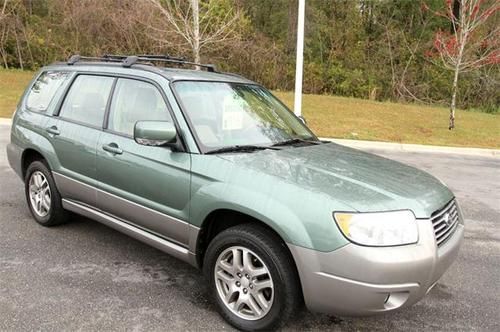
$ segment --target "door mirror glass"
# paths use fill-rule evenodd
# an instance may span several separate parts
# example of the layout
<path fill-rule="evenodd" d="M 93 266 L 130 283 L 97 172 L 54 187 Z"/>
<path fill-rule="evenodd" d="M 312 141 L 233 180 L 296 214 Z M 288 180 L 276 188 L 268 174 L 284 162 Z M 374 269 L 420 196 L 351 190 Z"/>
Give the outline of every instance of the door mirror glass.
<path fill-rule="evenodd" d="M 135 123 L 134 132 L 134 139 L 137 143 L 142 145 L 159 146 L 165 145 L 169 143 L 174 143 L 177 135 L 176 128 L 172 122 L 162 121 L 139 121 Z"/>

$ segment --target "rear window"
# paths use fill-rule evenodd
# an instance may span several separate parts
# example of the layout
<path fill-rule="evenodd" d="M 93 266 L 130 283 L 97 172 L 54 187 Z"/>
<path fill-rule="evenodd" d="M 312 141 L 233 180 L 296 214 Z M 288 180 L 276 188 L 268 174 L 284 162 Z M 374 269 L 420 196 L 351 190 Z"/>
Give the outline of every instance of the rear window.
<path fill-rule="evenodd" d="M 90 125 L 96 127 L 102 127 L 106 106 L 110 93 L 114 78 L 89 75 L 79 75 L 73 83 L 64 101 L 59 115 L 63 118 L 78 122 L 82 124 Z"/>
<path fill-rule="evenodd" d="M 69 76 L 69 72 L 53 71 L 48 71 L 41 74 L 31 88 L 27 97 L 26 105 L 29 110 L 39 112 L 46 112 L 57 91 L 65 80 Z"/>

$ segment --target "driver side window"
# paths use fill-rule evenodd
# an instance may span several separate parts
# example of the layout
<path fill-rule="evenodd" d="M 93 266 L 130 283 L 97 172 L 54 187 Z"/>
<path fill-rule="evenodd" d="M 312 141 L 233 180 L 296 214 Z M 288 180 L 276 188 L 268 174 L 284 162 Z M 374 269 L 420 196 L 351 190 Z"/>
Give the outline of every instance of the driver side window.
<path fill-rule="evenodd" d="M 172 121 L 171 117 L 166 104 L 162 96 L 156 87 L 149 83 L 137 80 L 120 78 L 117 82 L 110 109 L 108 124 L 108 129 L 118 133 L 124 134 L 129 136 L 133 136 L 135 123 L 138 121 Z"/>

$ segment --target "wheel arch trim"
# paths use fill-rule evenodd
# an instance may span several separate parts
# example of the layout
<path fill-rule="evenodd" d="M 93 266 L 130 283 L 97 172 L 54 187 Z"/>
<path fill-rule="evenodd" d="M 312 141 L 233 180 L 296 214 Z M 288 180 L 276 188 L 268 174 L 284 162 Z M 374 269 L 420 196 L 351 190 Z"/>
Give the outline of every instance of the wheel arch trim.
<path fill-rule="evenodd" d="M 32 147 L 28 147 L 24 149 L 22 149 L 22 150 L 20 159 L 22 176 L 24 180 L 24 178 L 26 174 L 27 169 L 29 166 L 29 164 L 25 165 L 27 159 L 30 154 L 35 154 L 39 155 L 42 159 L 46 161 L 50 169 L 52 169 L 50 162 L 39 149 Z"/>
<path fill-rule="evenodd" d="M 203 220 L 198 228 L 197 226 L 191 225 L 193 229 L 190 233 L 189 247 L 191 252 L 195 253 L 198 266 L 202 267 L 203 263 L 204 251 L 208 246 L 209 243 L 203 243 L 203 241 L 207 235 L 206 233 L 209 229 L 217 221 L 213 219 L 219 213 L 237 214 L 249 219 L 242 222 L 235 222 L 230 225 L 234 226 L 239 225 L 244 223 L 253 222 L 266 228 L 273 232 L 278 237 L 279 237 L 286 247 L 290 240 L 283 235 L 283 229 L 279 228 L 277 224 L 257 211 L 255 211 L 243 206 L 239 208 L 235 208 L 235 206 L 231 204 L 230 206 L 224 204 L 220 204 L 217 208 L 212 209 L 204 214 Z M 220 229 L 215 235 L 228 228 L 228 227 Z M 290 251 L 290 254 L 293 261 L 293 256 Z"/>

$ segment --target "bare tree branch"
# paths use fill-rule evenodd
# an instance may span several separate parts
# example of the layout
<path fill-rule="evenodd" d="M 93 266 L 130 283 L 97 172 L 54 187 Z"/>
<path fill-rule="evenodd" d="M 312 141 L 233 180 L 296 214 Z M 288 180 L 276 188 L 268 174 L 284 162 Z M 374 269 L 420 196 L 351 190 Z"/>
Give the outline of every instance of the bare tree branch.
<path fill-rule="evenodd" d="M 439 54 L 441 61 L 443 67 L 454 72 L 454 76 L 452 86 L 452 93 L 450 105 L 450 118 L 449 129 L 453 129 L 455 125 L 456 98 L 458 90 L 458 82 L 460 73 L 475 70 L 481 67 L 489 64 L 500 63 L 500 36 L 498 27 L 485 35 L 480 36 L 481 32 L 479 29 L 491 16 L 496 14 L 500 9 L 500 1 L 496 0 L 492 1 L 489 6 L 484 6 L 485 2 L 481 0 L 455 0 L 460 6 L 458 17 L 454 14 L 452 1 L 447 1 L 445 12 L 435 14 L 447 18 L 452 26 L 452 31 L 451 35 L 443 32 L 437 32 L 434 44 Z"/>
<path fill-rule="evenodd" d="M 184 41 L 191 49 L 195 62 L 199 62 L 201 50 L 205 47 L 212 46 L 223 43 L 238 37 L 238 23 L 241 18 L 241 12 L 232 8 L 225 13 L 223 17 L 216 17 L 215 8 L 213 0 L 174 0 L 163 2 L 159 0 L 147 0 L 164 18 L 168 24 Z M 154 30 L 159 32 L 163 29 L 149 26 Z M 163 37 L 152 37 L 156 40 L 161 41 Z M 168 40 L 162 40 L 163 43 L 168 44 Z"/>

